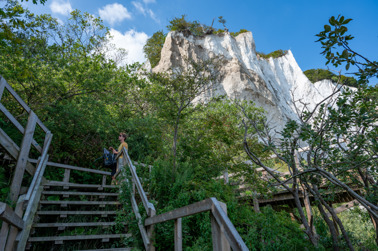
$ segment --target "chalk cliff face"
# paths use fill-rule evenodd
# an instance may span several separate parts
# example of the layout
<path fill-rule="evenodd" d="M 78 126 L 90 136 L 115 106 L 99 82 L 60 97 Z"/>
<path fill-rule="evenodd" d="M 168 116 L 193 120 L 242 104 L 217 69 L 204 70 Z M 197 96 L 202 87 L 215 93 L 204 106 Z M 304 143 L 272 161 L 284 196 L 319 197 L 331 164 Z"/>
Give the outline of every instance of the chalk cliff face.
<path fill-rule="evenodd" d="M 152 71 L 157 72 L 164 72 L 173 69 L 179 65 L 184 64 L 184 58 L 195 58 L 207 59 L 218 55 L 222 60 L 222 66 L 221 71 L 222 77 L 216 85 L 215 89 L 201 97 L 205 99 L 217 95 L 226 95 L 232 99 L 240 99 L 253 100 L 256 105 L 264 108 L 271 126 L 278 130 L 282 129 L 285 123 L 289 119 L 297 120 L 298 116 L 293 102 L 301 100 L 295 104 L 300 110 L 305 102 L 310 108 L 320 101 L 331 93 L 334 87 L 331 81 L 323 81 L 313 84 L 308 79 L 303 73 L 290 50 L 285 56 L 277 58 L 271 58 L 267 59 L 261 58 L 256 54 L 255 43 L 251 32 L 242 33 L 235 38 L 228 33 L 224 34 L 208 35 L 201 37 L 186 36 L 178 32 L 170 32 L 167 36 L 164 46 L 161 53 L 161 59 L 159 63 Z"/>

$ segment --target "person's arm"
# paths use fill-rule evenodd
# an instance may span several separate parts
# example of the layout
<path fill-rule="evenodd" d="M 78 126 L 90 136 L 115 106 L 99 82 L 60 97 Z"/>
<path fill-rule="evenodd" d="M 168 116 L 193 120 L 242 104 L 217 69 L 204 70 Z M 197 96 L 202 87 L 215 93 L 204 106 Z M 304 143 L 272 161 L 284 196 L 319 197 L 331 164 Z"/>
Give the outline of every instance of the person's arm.
<path fill-rule="evenodd" d="M 118 150 L 117 152 L 113 147 L 109 147 L 110 150 L 112 150 L 113 154 L 118 154 Z"/>

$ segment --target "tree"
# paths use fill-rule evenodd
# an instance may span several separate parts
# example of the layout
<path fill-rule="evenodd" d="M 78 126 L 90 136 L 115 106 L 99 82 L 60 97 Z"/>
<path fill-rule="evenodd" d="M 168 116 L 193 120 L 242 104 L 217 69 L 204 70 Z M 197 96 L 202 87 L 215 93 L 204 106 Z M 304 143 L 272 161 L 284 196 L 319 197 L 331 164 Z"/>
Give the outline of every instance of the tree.
<path fill-rule="evenodd" d="M 151 68 L 155 67 L 159 62 L 161 57 L 161 51 L 165 42 L 166 34 L 163 33 L 163 31 L 158 31 L 153 34 L 153 36 L 149 38 L 143 48 L 143 50 L 151 64 Z"/>
<path fill-rule="evenodd" d="M 354 249 L 348 234 L 345 230 L 341 221 L 332 208 L 330 197 L 341 190 L 346 191 L 367 210 L 376 226 L 378 213 L 377 200 L 378 196 L 377 189 L 377 140 L 378 136 L 376 106 L 377 108 L 377 87 L 361 86 L 355 91 L 351 91 L 346 88 L 340 93 L 342 85 L 338 85 L 332 94 L 313 108 L 305 106 L 302 112 L 298 110 L 299 120 L 288 122 L 278 138 L 273 138 L 266 123 L 263 130 L 257 128 L 257 122 L 246 114 L 243 122 L 246 130 L 244 144 L 246 153 L 255 164 L 263 168 L 273 177 L 277 186 L 281 186 L 293 194 L 301 220 L 304 225 L 306 233 L 314 245 L 317 245 L 317 237 L 311 226 L 311 215 L 307 214 L 307 219 L 299 201 L 298 193 L 301 186 L 303 192 L 309 192 L 315 199 L 319 210 L 331 233 L 334 249 L 340 249 L 340 245 L 337 235 L 337 228 L 339 227 L 350 250 Z M 345 26 L 350 20 L 343 17 L 333 18 L 330 19 L 330 26 L 326 25 L 324 31 L 318 34 L 328 60 L 336 66 L 345 63 L 348 70 L 350 64 L 359 66 L 359 71 L 353 74 L 359 77 L 360 84 L 366 83 L 368 79 L 377 75 L 377 66 L 375 61 L 371 61 L 351 49 L 348 42 L 353 37 L 344 34 L 347 30 Z M 251 147 L 248 141 L 250 127 L 257 129 L 255 135 L 263 142 L 266 148 L 287 165 L 290 173 L 287 177 L 281 177 L 272 172 L 265 162 Z M 334 54 L 333 50 L 338 48 L 337 46 L 343 47 L 343 52 Z M 332 219 L 336 222 L 337 227 L 329 219 L 326 212 L 331 215 Z M 360 194 L 355 191 L 356 187 L 363 190 Z M 291 182 L 292 186 L 287 185 Z"/>
<path fill-rule="evenodd" d="M 212 87 L 219 75 L 218 73 L 219 63 L 217 59 L 213 59 L 196 61 L 189 59 L 187 59 L 183 66 L 176 67 L 172 73 L 154 73 L 148 74 L 149 85 L 146 85 L 147 96 L 150 102 L 155 106 L 156 110 L 160 117 L 166 119 L 173 127 L 172 157 L 173 159 L 173 173 L 176 173 L 176 160 L 178 135 L 180 120 L 193 111 L 194 106 L 193 101 L 200 95 L 208 91 L 211 91 Z"/>

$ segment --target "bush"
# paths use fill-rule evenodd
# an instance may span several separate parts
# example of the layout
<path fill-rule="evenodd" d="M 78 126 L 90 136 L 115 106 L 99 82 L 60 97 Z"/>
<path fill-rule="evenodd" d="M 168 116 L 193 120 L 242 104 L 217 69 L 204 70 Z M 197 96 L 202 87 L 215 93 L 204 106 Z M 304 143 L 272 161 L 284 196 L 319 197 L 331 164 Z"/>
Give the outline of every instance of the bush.
<path fill-rule="evenodd" d="M 313 83 L 326 79 L 334 81 L 332 82 L 337 82 L 345 85 L 353 87 L 357 87 L 359 86 L 356 79 L 352 77 L 347 77 L 343 75 L 337 75 L 328 70 L 320 69 L 312 69 L 304 71 L 304 73 L 311 82 Z"/>
<path fill-rule="evenodd" d="M 287 50 L 283 50 L 279 49 L 279 50 L 274 51 L 268 54 L 265 54 L 261 52 L 257 52 L 257 55 L 261 57 L 262 58 L 266 59 L 271 58 L 269 57 L 276 58 L 281 57 L 286 55 L 288 51 Z"/>
<path fill-rule="evenodd" d="M 163 33 L 163 31 L 156 31 L 151 38 L 149 38 L 143 48 L 145 54 L 150 62 L 152 68 L 156 66 L 159 62 L 161 57 L 161 51 L 165 42 L 166 34 Z"/>

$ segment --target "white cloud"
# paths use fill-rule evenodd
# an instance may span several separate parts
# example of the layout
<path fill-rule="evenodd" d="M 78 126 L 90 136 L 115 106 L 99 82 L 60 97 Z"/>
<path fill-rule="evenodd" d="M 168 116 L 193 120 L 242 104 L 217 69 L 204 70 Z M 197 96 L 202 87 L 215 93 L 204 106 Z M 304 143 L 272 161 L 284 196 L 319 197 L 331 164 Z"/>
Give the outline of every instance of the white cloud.
<path fill-rule="evenodd" d="M 160 23 L 160 21 L 156 16 L 154 12 L 150 9 L 147 10 L 147 11 L 150 16 L 155 22 Z"/>
<path fill-rule="evenodd" d="M 116 47 L 126 49 L 127 53 L 126 63 L 130 64 L 137 62 L 143 63 L 146 59 L 143 51 L 143 47 L 148 39 L 148 35 L 143 32 L 138 32 L 132 29 L 127 31 L 123 34 L 115 29 L 110 29 L 110 35 L 114 38 L 110 41 L 115 44 Z"/>
<path fill-rule="evenodd" d="M 153 0 L 143 0 L 143 1 L 145 4 L 154 3 L 157 1 Z"/>
<path fill-rule="evenodd" d="M 50 6 L 51 11 L 54 13 L 62 14 L 63 15 L 68 16 L 73 10 L 69 1 L 59 0 L 53 0 L 53 1 Z"/>
<path fill-rule="evenodd" d="M 121 4 L 116 3 L 112 4 L 109 4 L 105 6 L 101 9 L 99 9 L 99 14 L 102 19 L 109 22 L 112 25 L 116 23 L 116 22 L 120 22 L 124 20 L 125 19 L 131 19 L 131 15 L 126 8 Z"/>
<path fill-rule="evenodd" d="M 136 9 L 141 13 L 144 15 L 146 14 L 146 10 L 145 9 L 140 2 L 136 2 L 135 1 L 131 2 Z"/>

